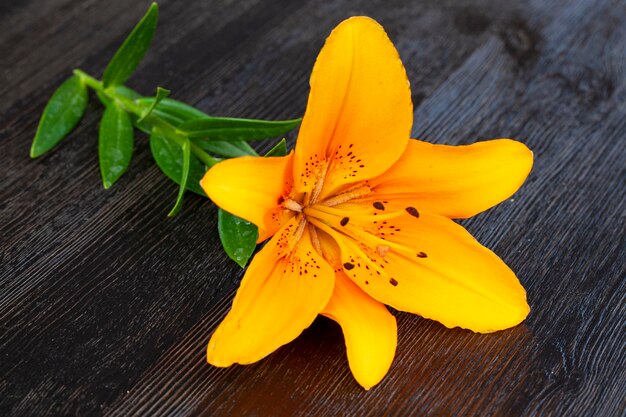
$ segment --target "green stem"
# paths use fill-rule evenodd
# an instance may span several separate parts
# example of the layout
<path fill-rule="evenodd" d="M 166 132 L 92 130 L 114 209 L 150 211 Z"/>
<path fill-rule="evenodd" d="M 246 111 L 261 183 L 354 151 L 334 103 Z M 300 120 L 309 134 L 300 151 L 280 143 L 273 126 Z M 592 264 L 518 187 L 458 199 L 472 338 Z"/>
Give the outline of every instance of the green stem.
<path fill-rule="evenodd" d="M 126 88 L 126 92 L 122 92 L 119 88 L 113 87 L 104 88 L 103 83 L 99 80 L 79 69 L 75 69 L 74 74 L 79 77 L 84 84 L 108 99 L 114 101 L 127 112 L 135 116 L 133 121 L 136 126 L 136 121 L 144 115 L 145 108 L 137 104 L 137 100 L 142 97 L 133 90 Z M 162 136 L 173 141 L 182 148 L 186 137 L 180 134 L 174 126 L 168 122 L 160 118 L 153 112 L 143 119 L 142 124 L 146 124 L 158 129 Z M 220 160 L 211 156 L 192 142 L 190 142 L 190 151 L 209 168 L 216 164 Z M 129 93 L 138 97 L 136 98 L 130 98 Z"/>
<path fill-rule="evenodd" d="M 89 87 L 97 91 L 103 92 L 103 86 L 102 82 L 90 76 L 90 75 L 79 69 L 74 69 L 73 72 L 76 76 L 78 76 L 83 83 Z"/>

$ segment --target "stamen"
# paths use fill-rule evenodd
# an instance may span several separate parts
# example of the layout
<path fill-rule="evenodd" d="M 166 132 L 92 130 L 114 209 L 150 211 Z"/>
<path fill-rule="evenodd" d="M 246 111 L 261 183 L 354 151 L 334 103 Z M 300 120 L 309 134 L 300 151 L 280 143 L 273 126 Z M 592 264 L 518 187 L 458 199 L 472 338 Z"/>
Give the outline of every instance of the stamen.
<path fill-rule="evenodd" d="M 360 228 L 347 225 L 344 229 L 353 239 L 364 243 L 371 248 L 376 248 L 377 252 L 379 251 L 378 247 L 383 245 L 383 252 L 385 246 L 394 249 L 397 253 L 410 254 L 411 258 L 415 253 L 409 248 L 401 244 L 380 238 Z"/>
<path fill-rule="evenodd" d="M 353 199 L 365 196 L 371 192 L 371 188 L 367 186 L 362 186 L 357 188 L 349 190 L 343 193 L 336 196 L 330 198 L 318 204 L 325 206 L 331 207 L 347 202 Z"/>
<path fill-rule="evenodd" d="M 306 217 L 302 216 L 297 228 L 289 242 L 289 250 L 292 251 L 301 238 L 304 232 L 305 227 L 307 223 Z"/>
<path fill-rule="evenodd" d="M 317 228 L 313 224 L 309 224 L 309 229 L 312 243 L 314 247 L 326 260 L 335 270 L 340 269 L 338 260 L 335 257 L 326 247 L 327 246 L 322 245 L 318 235 Z"/>
<path fill-rule="evenodd" d="M 335 241 L 342 251 L 346 248 L 361 254 L 360 258 L 362 263 L 363 262 L 373 270 L 370 274 L 376 273 L 378 275 L 387 276 L 387 272 L 374 262 L 370 258 L 361 248 L 349 239 L 342 238 L 342 235 L 335 230 L 324 223 L 312 217 L 309 221 L 314 225 L 331 236 Z"/>
<path fill-rule="evenodd" d="M 288 199 L 283 202 L 283 207 L 290 210 L 298 213 L 302 212 L 302 206 L 298 203 L 292 199 Z"/>
<path fill-rule="evenodd" d="M 352 185 L 344 189 L 343 190 L 341 193 L 342 194 L 356 190 L 363 187 L 364 186 L 369 186 L 369 184 L 367 181 L 363 181 Z"/>
<path fill-rule="evenodd" d="M 389 212 L 385 214 L 375 215 L 371 214 L 367 211 L 360 211 L 340 209 L 326 206 L 322 204 L 304 208 L 303 210 L 304 214 L 323 219 L 330 224 L 336 224 L 348 216 L 350 223 L 353 219 L 356 221 L 368 222 L 369 221 L 379 221 L 390 220 L 404 215 L 405 211 L 399 211 Z"/>
<path fill-rule="evenodd" d="M 309 233 L 311 237 L 311 241 L 314 248 L 319 254 L 323 256 L 323 250 L 315 226 L 311 225 L 309 225 Z"/>
<path fill-rule="evenodd" d="M 328 169 L 328 163 L 324 160 L 324 165 L 322 169 L 322 173 L 320 178 L 317 181 L 314 189 L 312 192 L 310 200 L 310 204 L 315 204 L 323 188 L 326 176 Z"/>

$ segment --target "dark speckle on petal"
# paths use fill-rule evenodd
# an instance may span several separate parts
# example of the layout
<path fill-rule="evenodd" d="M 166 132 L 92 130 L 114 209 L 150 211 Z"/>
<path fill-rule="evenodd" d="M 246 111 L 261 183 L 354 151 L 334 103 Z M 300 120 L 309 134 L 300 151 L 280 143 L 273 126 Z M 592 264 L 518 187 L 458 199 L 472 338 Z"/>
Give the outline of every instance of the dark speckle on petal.
<path fill-rule="evenodd" d="M 419 214 L 418 210 L 414 207 L 406 207 L 406 209 L 407 213 L 414 217 L 419 218 Z"/>

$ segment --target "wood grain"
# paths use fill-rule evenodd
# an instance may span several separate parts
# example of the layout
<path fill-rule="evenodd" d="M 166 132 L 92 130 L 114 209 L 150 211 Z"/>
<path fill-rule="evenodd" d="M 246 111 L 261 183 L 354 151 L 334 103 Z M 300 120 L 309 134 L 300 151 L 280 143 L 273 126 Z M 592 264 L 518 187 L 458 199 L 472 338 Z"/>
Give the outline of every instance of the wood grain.
<path fill-rule="evenodd" d="M 405 314 L 397 314 L 400 337 L 397 356 L 387 378 L 369 393 L 362 390 L 349 374 L 341 332 L 333 322 L 320 318 L 296 340 L 255 365 L 217 369 L 205 364 L 204 353 L 208 338 L 227 311 L 243 271 L 219 250 L 215 209 L 208 200 L 189 195 L 178 218 L 166 218 L 178 189 L 155 168 L 144 136 L 139 136 L 130 170 L 110 191 L 102 190 L 97 163 L 97 131 L 101 109 L 93 99 L 86 118 L 53 154 L 31 162 L 27 155 L 45 100 L 75 66 L 98 75 L 148 3 L 121 1 L 29 0 L 0 4 L 0 138 L 3 145 L 0 168 L 0 414 L 10 416 L 56 415 L 297 416 L 617 416 L 626 414 L 626 249 L 625 245 L 626 75 L 626 3 L 622 0 L 565 0 L 517 2 L 394 1 L 161 1 L 161 18 L 152 49 L 129 85 L 148 95 L 160 84 L 173 91 L 173 96 L 215 114 L 276 119 L 301 116 L 305 107 L 310 69 L 327 34 L 343 18 L 357 14 L 371 15 L 384 25 L 401 54 L 411 80 L 415 110 L 414 137 L 437 143 L 462 144 L 495 137 L 513 137 L 526 143 L 535 153 L 535 166 L 527 182 L 511 200 L 463 224 L 510 265 L 527 289 L 532 313 L 522 326 L 492 335 L 478 335 Z"/>

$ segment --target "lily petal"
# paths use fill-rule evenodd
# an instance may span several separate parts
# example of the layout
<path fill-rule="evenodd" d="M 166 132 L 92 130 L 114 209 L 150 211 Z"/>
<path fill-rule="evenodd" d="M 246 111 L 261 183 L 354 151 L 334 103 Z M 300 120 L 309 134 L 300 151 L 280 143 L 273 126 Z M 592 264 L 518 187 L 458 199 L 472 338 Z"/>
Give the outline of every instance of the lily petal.
<path fill-rule="evenodd" d="M 262 242 L 274 233 L 293 216 L 293 212 L 284 209 L 281 205 L 281 199 L 288 195 L 293 185 L 291 169 L 293 154 L 283 157 L 244 157 L 229 159 L 221 162 L 209 169 L 201 181 L 201 186 L 213 202 L 221 208 L 256 225 L 259 229 L 259 235 L 258 242 Z"/>
<path fill-rule="evenodd" d="M 298 227 L 299 219 L 293 218 L 279 231 L 253 259 L 242 281 L 230 311 L 214 333 L 208 344 L 207 357 L 208 362 L 215 366 L 226 367 L 235 363 L 246 364 L 256 362 L 297 337 L 305 329 L 309 326 L 328 302 L 333 290 L 334 282 L 334 271 L 312 246 L 308 230 L 305 228 L 300 239 L 293 249 L 288 248 Z"/>
<path fill-rule="evenodd" d="M 295 152 L 294 173 L 297 192 L 312 192 L 320 176 L 325 175 L 324 196 L 341 185 L 374 177 L 381 174 L 396 162 L 403 152 L 409 139 L 413 116 L 410 89 L 406 74 L 398 53 L 381 26 L 372 19 L 365 17 L 354 17 L 344 21 L 335 28 L 327 40 L 316 61 L 310 81 L 311 88 L 306 111 L 300 130 Z"/>
<path fill-rule="evenodd" d="M 341 216 L 310 221 L 332 236 L 340 248 L 344 272 L 363 290 L 377 300 L 398 310 L 414 313 L 440 322 L 449 328 L 460 327 L 483 333 L 505 329 L 519 324 L 529 312 L 525 291 L 512 271 L 492 252 L 478 243 L 464 228 L 447 218 L 427 213 L 419 213 L 411 212 L 390 213 L 383 215 L 367 215 L 352 216 L 346 226 L 340 226 Z"/>
<path fill-rule="evenodd" d="M 533 163 L 533 154 L 524 144 L 508 139 L 497 139 L 464 146 L 435 145 L 417 140 L 411 140 L 404 154 L 392 168 L 377 178 L 369 181 L 374 190 L 371 197 L 376 200 L 386 200 L 392 208 L 402 209 L 408 206 L 416 206 L 419 210 L 438 214 L 451 218 L 467 218 L 490 208 L 514 194 L 528 176 Z"/>
<path fill-rule="evenodd" d="M 393 360 L 397 344 L 397 324 L 394 316 L 390 314 L 384 305 L 373 299 L 352 282 L 343 272 L 339 271 L 336 276 L 334 292 L 328 304 L 321 313 L 339 323 L 343 331 L 346 345 L 349 365 L 353 375 L 360 385 L 367 389 L 379 383 L 389 370 Z"/>

